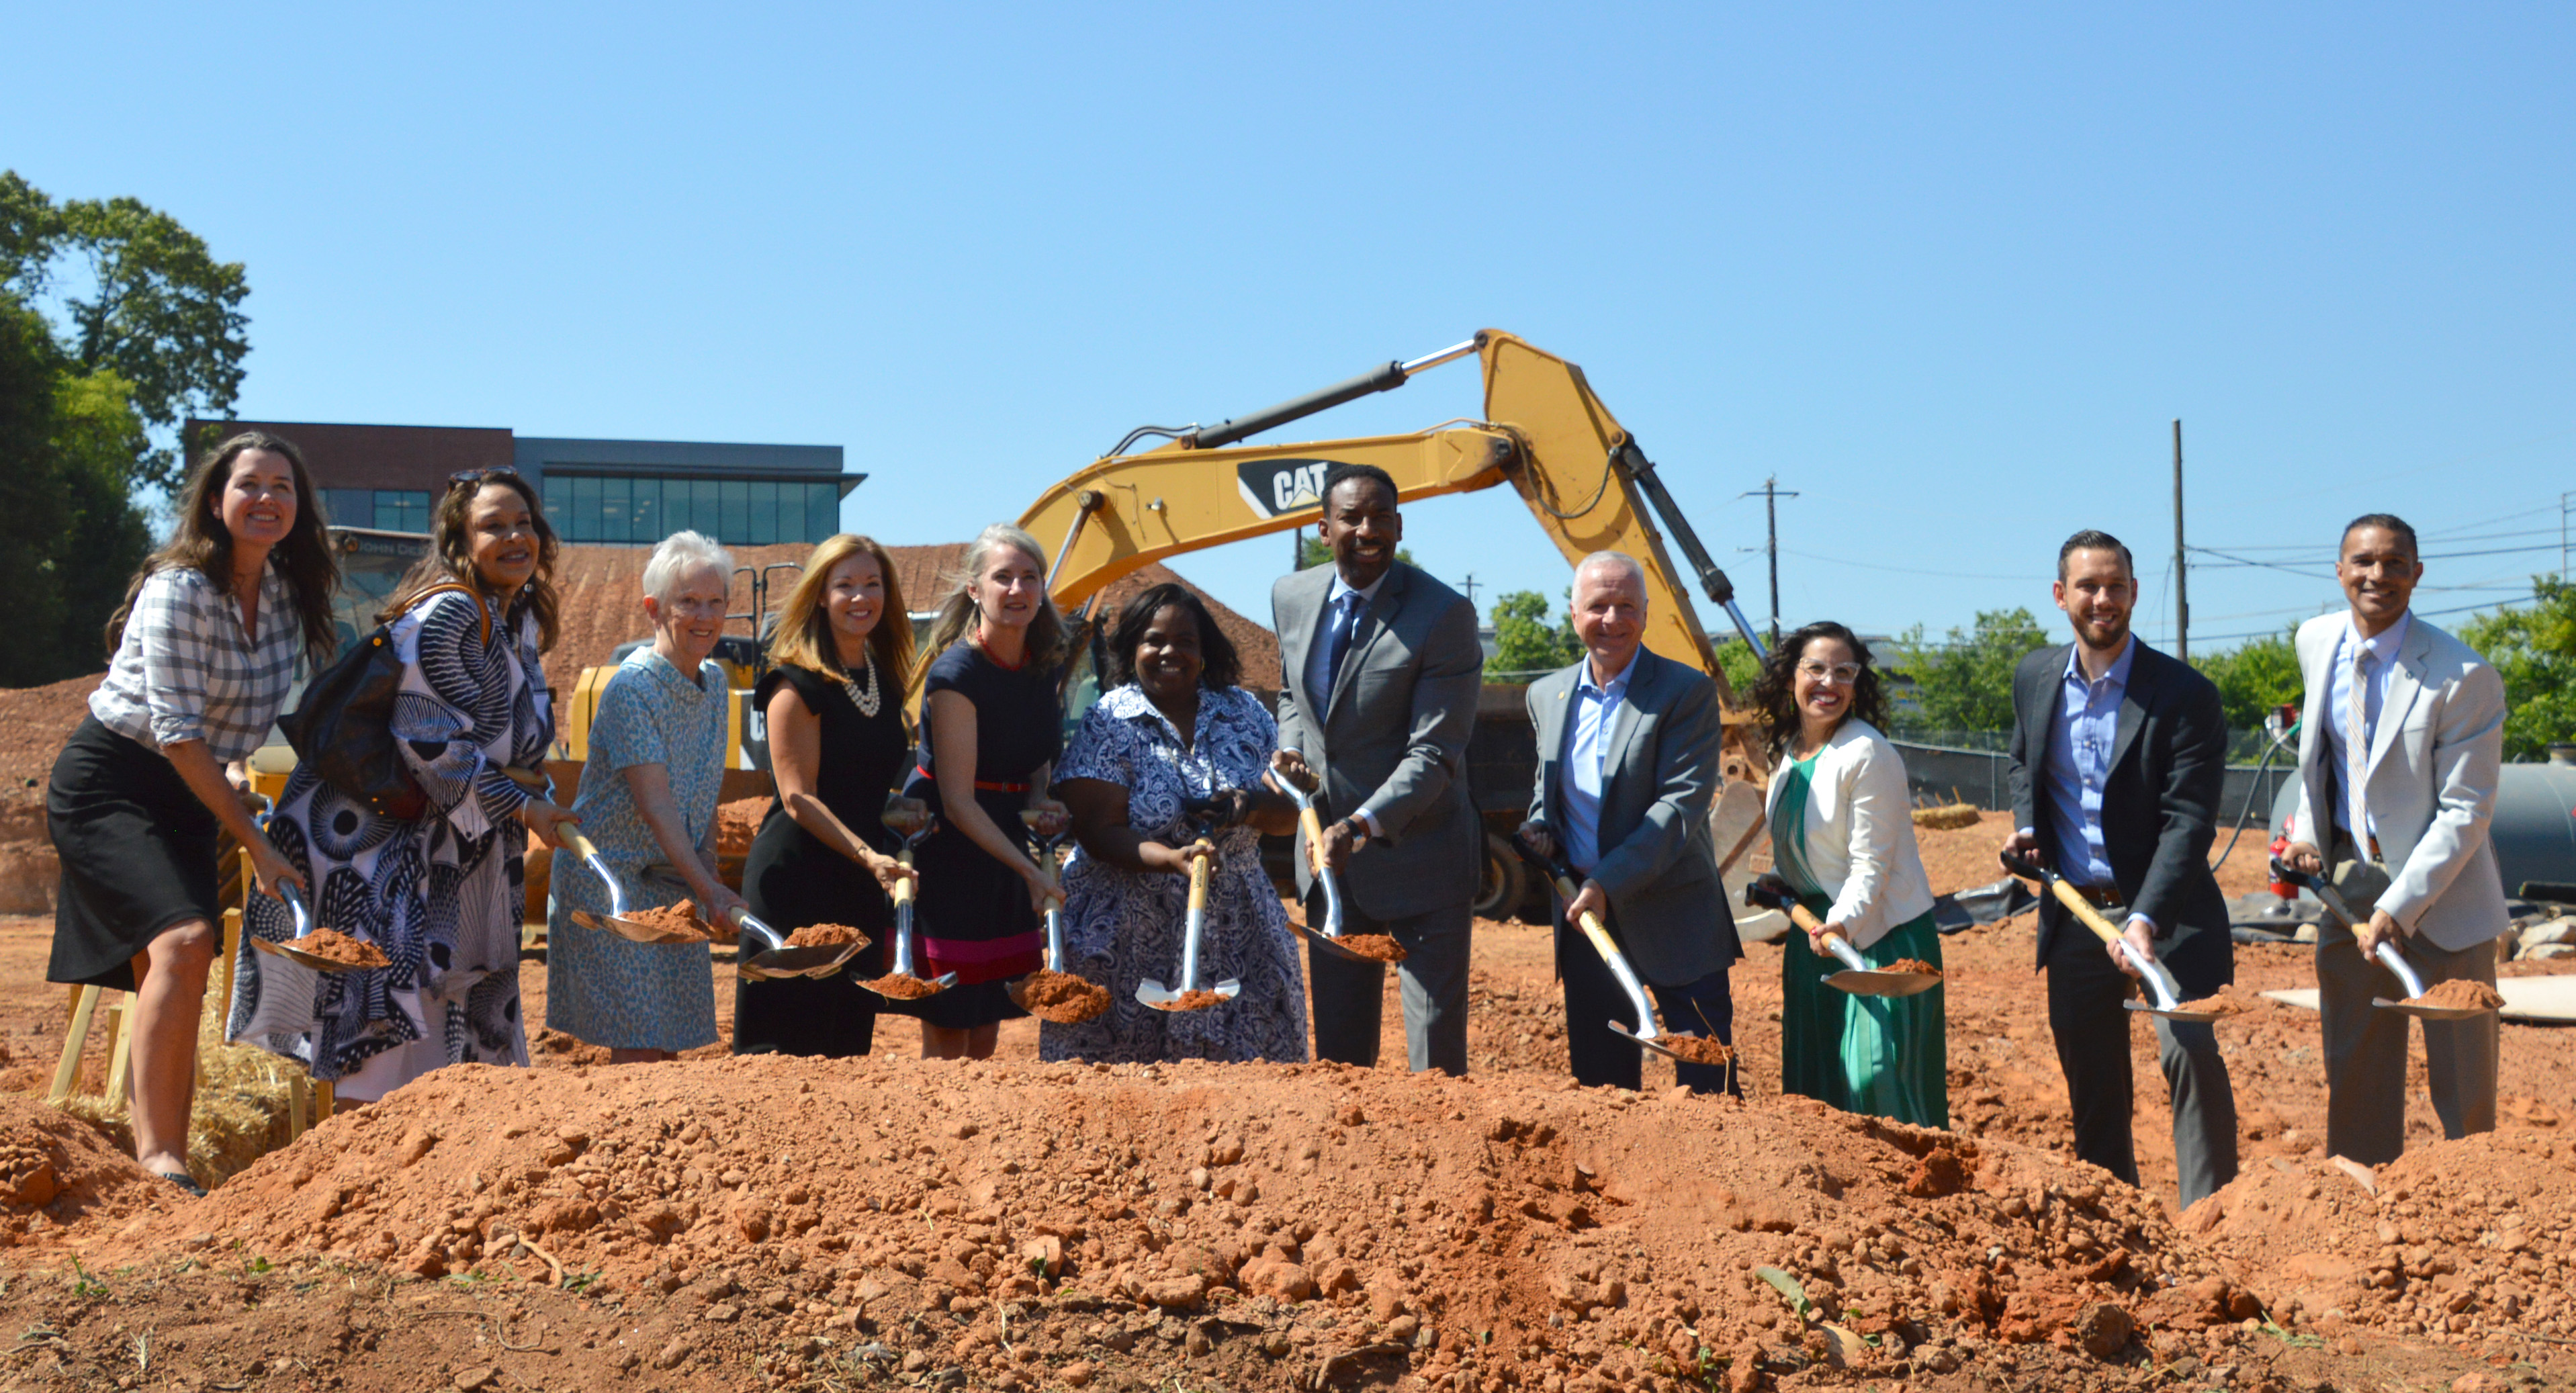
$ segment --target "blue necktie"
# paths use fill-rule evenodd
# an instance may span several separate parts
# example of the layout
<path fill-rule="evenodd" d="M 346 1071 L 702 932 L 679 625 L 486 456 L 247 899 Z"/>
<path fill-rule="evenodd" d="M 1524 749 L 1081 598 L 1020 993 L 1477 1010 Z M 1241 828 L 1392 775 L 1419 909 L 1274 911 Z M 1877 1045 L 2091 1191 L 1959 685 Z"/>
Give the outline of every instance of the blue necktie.
<path fill-rule="evenodd" d="M 1365 598 L 1357 591 L 1346 591 L 1341 595 L 1327 634 L 1327 655 L 1328 667 L 1325 700 L 1329 704 L 1331 693 L 1338 685 L 1338 677 L 1355 631 L 1357 618 Z"/>

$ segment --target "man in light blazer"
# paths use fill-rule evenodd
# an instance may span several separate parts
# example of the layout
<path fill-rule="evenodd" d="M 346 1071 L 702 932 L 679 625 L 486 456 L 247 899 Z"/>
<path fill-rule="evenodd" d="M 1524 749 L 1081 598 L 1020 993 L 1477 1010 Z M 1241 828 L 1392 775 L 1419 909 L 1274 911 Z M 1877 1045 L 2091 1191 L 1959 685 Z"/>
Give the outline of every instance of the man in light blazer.
<path fill-rule="evenodd" d="M 1573 905 L 1557 907 L 1555 959 L 1564 984 L 1569 1058 L 1578 1083 L 1638 1089 L 1642 1080 L 1642 1051 L 1606 1028 L 1613 1017 L 1634 1026 L 1632 1002 L 1575 924 L 1582 912 L 1596 913 L 1653 995 L 1666 1027 L 1731 1043 L 1730 965 L 1743 955 L 1713 856 L 1707 815 L 1719 781 L 1720 703 L 1709 675 L 1643 648 L 1647 611 L 1645 572 L 1633 557 L 1600 551 L 1578 563 L 1572 595 L 1572 623 L 1587 652 L 1576 664 L 1531 682 L 1526 695 L 1540 762 L 1522 839 L 1545 855 L 1562 846 L 1581 883 Z M 1698 1092 L 1733 1091 L 1730 1067 L 1676 1063 L 1676 1080 Z"/>
<path fill-rule="evenodd" d="M 2053 596 L 2072 623 L 2075 642 L 2029 653 L 2015 672 L 2010 779 L 2017 829 L 2005 849 L 2050 864 L 2146 957 L 2163 962 L 2188 1000 L 2206 996 L 2233 980 L 2233 947 L 2226 904 L 2208 864 L 2224 775 L 2227 734 L 2220 697 L 2208 677 L 2148 647 L 2129 631 L 2137 589 L 2129 550 L 2106 533 L 2087 529 L 2062 544 Z M 2069 1091 L 2077 1155 L 2135 1186 L 2129 1013 L 2123 1008 L 2135 970 L 2049 895 L 2039 903 L 2038 965 L 2046 971 L 2050 1023 Z M 2224 1186 L 2236 1173 L 2237 1137 L 2232 1085 L 2212 1027 L 2154 1018 L 2160 1064 L 2170 1095 L 2181 1202 L 2186 1206 Z"/>
<path fill-rule="evenodd" d="M 2372 997 L 2400 998 L 2398 979 L 2372 958 L 2378 943 L 2394 941 L 2426 981 L 2497 981 L 2493 940 L 2508 928 L 2509 916 L 2488 833 L 2498 790 L 2506 700 L 2500 676 L 2476 652 L 2408 610 L 2423 570 L 2413 529 L 2394 515 L 2370 514 L 2353 521 L 2343 534 L 2336 570 L 2350 609 L 2306 621 L 2295 637 L 2305 695 L 2299 762 L 2301 794 L 2286 860 L 2309 874 L 2325 873 L 2364 925 L 2321 921 L 2315 950 L 2329 1091 L 2326 1142 L 2329 1153 L 2376 1166 L 2403 1152 L 2408 1016 L 2373 1008 Z M 2423 1021 L 2429 1092 L 2444 1134 L 2452 1139 L 2495 1127 L 2499 1024 L 2490 1012 L 2464 1021 Z"/>
<path fill-rule="evenodd" d="M 1482 684 L 1483 659 L 1473 607 L 1451 588 L 1395 557 L 1402 531 L 1394 480 L 1376 467 L 1335 464 L 1326 473 L 1321 531 L 1334 561 L 1284 577 L 1273 586 L 1274 627 L 1281 645 L 1283 681 L 1277 708 L 1280 775 L 1306 784 L 1320 765 L 1325 817 L 1321 857 L 1340 879 L 1347 932 L 1391 935 L 1408 951 L 1400 971 L 1410 1069 L 1465 1074 L 1471 907 L 1482 873 L 1483 831 L 1469 794 L 1464 760 Z M 1321 1059 L 1373 1067 L 1379 1052 L 1384 967 L 1350 960 L 1309 947 L 1316 1054 Z M 1296 867 L 1311 924 L 1324 920 L 1301 832 Z"/>

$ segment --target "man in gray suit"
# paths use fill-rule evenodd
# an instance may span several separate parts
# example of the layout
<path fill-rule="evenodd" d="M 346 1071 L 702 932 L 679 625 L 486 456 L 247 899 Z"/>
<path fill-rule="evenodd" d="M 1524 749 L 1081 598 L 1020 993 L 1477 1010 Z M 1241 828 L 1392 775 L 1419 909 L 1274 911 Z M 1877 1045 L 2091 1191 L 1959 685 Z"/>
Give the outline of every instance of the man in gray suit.
<path fill-rule="evenodd" d="M 2429 984 L 2454 979 L 2496 982 L 2494 941 L 2510 920 L 2488 833 L 2497 795 L 2506 703 L 2500 675 L 2461 641 L 2409 613 L 2410 595 L 2424 574 L 2413 529 L 2395 516 L 2371 513 L 2346 527 L 2336 568 L 2350 610 L 2306 621 L 2295 637 L 2306 697 L 2299 762 L 2302 790 L 2286 860 L 2309 874 L 2326 874 L 2364 924 L 2321 923 L 2315 950 L 2329 1091 L 2326 1142 L 2329 1153 L 2376 1166 L 2403 1152 L 2408 1016 L 2373 1008 L 2373 996 L 2401 997 L 2398 980 L 2372 957 L 2379 943 L 2395 942 Z M 2499 1018 L 2491 1012 L 2462 1021 L 2423 1021 L 2429 1093 L 2446 1137 L 2494 1130 L 2496 1115 Z"/>
<path fill-rule="evenodd" d="M 1666 1026 L 1731 1043 L 1730 964 L 1743 955 L 1713 856 L 1707 817 L 1719 778 L 1720 705 L 1710 676 L 1643 648 L 1647 606 L 1645 574 L 1635 558 L 1606 550 L 1584 558 L 1575 571 L 1571 620 L 1587 656 L 1530 684 L 1525 696 L 1538 741 L 1539 768 L 1521 839 L 1545 856 L 1561 848 L 1581 881 L 1572 905 L 1558 907 L 1554 957 L 1564 985 L 1570 1065 L 1578 1083 L 1638 1089 L 1642 1079 L 1640 1048 L 1607 1029 L 1608 1020 L 1632 1015 L 1633 1004 L 1575 923 L 1585 911 L 1597 915 L 1652 993 Z M 1732 1091 L 1728 1066 L 1676 1064 L 1677 1081 L 1699 1093 Z"/>
<path fill-rule="evenodd" d="M 1395 482 L 1382 469 L 1336 464 L 1326 472 L 1321 530 L 1334 561 L 1283 578 L 1274 585 L 1273 609 L 1284 669 L 1278 717 L 1280 775 L 1311 787 L 1319 764 L 1325 816 L 1321 857 L 1341 878 L 1346 932 L 1389 934 L 1408 950 L 1400 972 L 1410 1068 L 1465 1075 L 1471 905 L 1482 871 L 1483 832 L 1466 784 L 1465 755 L 1482 683 L 1482 654 L 1473 607 L 1452 589 L 1395 557 L 1402 533 Z M 1378 1057 L 1384 968 L 1309 949 L 1318 1058 L 1372 1067 Z M 1323 919 L 1301 832 L 1297 872 L 1312 924 Z"/>

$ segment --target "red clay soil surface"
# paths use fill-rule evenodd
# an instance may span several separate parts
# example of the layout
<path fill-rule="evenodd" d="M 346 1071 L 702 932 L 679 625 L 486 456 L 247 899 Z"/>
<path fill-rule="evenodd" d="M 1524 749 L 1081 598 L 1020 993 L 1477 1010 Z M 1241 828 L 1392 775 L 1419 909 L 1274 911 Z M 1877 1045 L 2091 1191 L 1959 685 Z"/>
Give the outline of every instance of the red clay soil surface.
<path fill-rule="evenodd" d="M 1346 934 L 1336 937 L 1335 942 L 1353 954 L 1383 963 L 1401 963 L 1407 958 L 1407 951 L 1390 935 Z"/>
<path fill-rule="evenodd" d="M 2409 998 L 2402 1004 L 2450 1009 L 2490 1011 L 2503 1006 L 2503 998 L 2496 988 L 2482 982 L 2470 979 L 2455 979 L 2435 984 L 2419 997 Z"/>
<path fill-rule="evenodd" d="M 1392 976 L 1379 1067 L 1039 1064 L 1034 1021 L 1005 1022 L 994 1061 L 920 1062 L 916 1027 L 888 1015 L 866 1060 L 729 1059 L 714 1045 L 672 1065 L 624 1066 L 543 1026 L 543 962 L 523 965 L 537 1068 L 448 1070 L 320 1126 L 196 1203 L 142 1174 L 79 1124 L 25 1100 L 0 1100 L 3 1169 L 41 1152 L 67 1196 L 0 1209 L 0 1320 L 16 1320 L 7 1381 L 28 1388 L 799 1388 L 1465 1388 L 2261 1389 L 2576 1387 L 2576 1139 L 2567 1134 L 2576 1060 L 2559 1033 L 2502 1026 L 2503 1124 L 2492 1136 L 2439 1142 L 2414 1048 L 2406 1157 L 2359 1176 L 2322 1156 L 2317 1016 L 2260 998 L 2220 1025 L 2240 1104 L 2241 1179 L 2184 1216 L 2172 1213 L 2172 1153 L 2147 1023 L 2132 1028 L 2142 1192 L 2074 1162 L 2028 916 L 1944 943 L 1953 1133 L 1855 1119 L 1777 1095 L 1780 951 L 1757 945 L 1733 977 L 1747 1102 L 1676 1094 L 1669 1062 L 1649 1056 L 1642 1093 L 1571 1087 L 1545 927 L 1478 923 L 1467 1080 L 1407 1076 Z M 64 1030 L 65 993 L 40 983 L 48 924 L 0 919 L 0 1085 L 41 1094 Z M 1937 889 L 1991 881 L 2002 817 L 1922 839 Z M 2239 948 L 2242 988 L 2312 985 L 2308 948 Z M 1815 1313 L 1805 1317 L 1755 1269 L 1776 1269 Z M 83 1085 L 97 1089 L 104 1032 L 92 1032 Z"/>

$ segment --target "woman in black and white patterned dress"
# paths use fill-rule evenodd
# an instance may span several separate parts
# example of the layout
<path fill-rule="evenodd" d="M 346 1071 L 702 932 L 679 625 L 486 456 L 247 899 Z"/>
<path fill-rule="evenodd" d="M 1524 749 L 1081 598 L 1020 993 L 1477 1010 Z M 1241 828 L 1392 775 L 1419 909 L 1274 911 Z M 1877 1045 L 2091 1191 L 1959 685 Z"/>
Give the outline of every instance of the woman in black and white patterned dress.
<path fill-rule="evenodd" d="M 540 655 L 555 635 L 554 540 L 532 489 L 512 470 L 460 475 L 435 510 L 432 551 L 408 574 L 385 612 L 406 671 L 390 722 L 398 750 L 428 799 L 419 818 L 385 818 L 298 766 L 269 825 L 272 839 L 317 888 L 313 907 L 320 924 L 374 943 L 392 962 L 386 969 L 326 974 L 244 948 L 238 957 L 228 1036 L 304 1062 L 344 1098 L 372 1101 L 420 1074 L 457 1061 L 524 1066 L 529 1062 L 519 993 L 518 950 L 523 911 L 523 852 L 528 831 L 550 846 L 567 811 L 548 800 L 541 762 L 553 730 Z M 286 940 L 294 929 L 282 906 L 254 900 L 245 934 Z"/>
<path fill-rule="evenodd" d="M 1240 687 L 1237 655 L 1198 598 L 1184 587 L 1167 583 L 1148 589 L 1122 609 L 1110 641 L 1110 689 L 1087 714 L 1057 767 L 1057 791 L 1071 811 L 1080 848 L 1066 871 L 1066 969 L 1110 989 L 1110 1010 L 1083 1025 L 1041 1024 L 1040 1058 L 1119 1062 L 1189 1058 L 1303 1063 L 1309 1056 L 1304 984 L 1295 945 L 1278 893 L 1261 864 L 1257 837 L 1294 831 L 1295 805 L 1263 782 L 1276 742 L 1276 723 L 1253 695 Z M 1190 846 L 1204 827 L 1214 848 L 1199 962 L 1201 986 L 1238 978 L 1242 991 L 1230 1002 L 1196 1012 L 1164 1012 L 1136 1001 L 1135 986 L 1147 976 L 1174 984 L 1184 942 Z"/>

